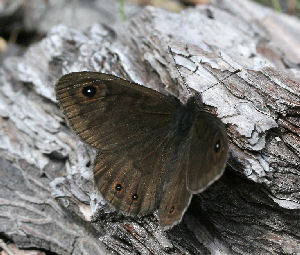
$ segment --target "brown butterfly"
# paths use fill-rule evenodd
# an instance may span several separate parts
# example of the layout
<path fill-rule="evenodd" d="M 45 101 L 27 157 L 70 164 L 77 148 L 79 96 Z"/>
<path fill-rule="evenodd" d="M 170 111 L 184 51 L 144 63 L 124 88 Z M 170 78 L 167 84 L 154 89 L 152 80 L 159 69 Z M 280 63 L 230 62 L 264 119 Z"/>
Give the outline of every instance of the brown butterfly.
<path fill-rule="evenodd" d="M 182 104 L 178 99 L 163 94 L 135 83 L 111 75 L 95 72 L 79 72 L 67 74 L 61 77 L 56 86 L 56 96 L 70 125 L 83 141 L 97 149 L 98 153 L 93 166 L 95 184 L 110 205 L 126 214 L 142 216 L 149 214 L 158 209 L 158 214 L 161 226 L 168 229 L 180 221 L 190 202 L 192 195 L 201 192 L 222 175 L 226 164 L 228 149 L 228 139 L 224 125 L 219 118 L 203 110 L 201 99 L 198 94 L 189 98 L 186 104 Z"/>

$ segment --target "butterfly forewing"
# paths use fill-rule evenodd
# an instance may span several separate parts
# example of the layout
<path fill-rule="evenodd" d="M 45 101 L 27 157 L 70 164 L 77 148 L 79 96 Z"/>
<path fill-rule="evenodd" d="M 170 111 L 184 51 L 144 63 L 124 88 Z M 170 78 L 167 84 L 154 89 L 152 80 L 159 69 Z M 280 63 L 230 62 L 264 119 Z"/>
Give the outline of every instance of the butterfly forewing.
<path fill-rule="evenodd" d="M 177 108 L 179 103 L 155 91 L 127 81 L 111 75 L 91 72 L 80 72 L 66 75 L 61 78 L 56 87 L 57 98 L 70 124 L 79 136 L 86 142 L 96 148 L 103 150 L 116 150 L 123 146 L 129 146 L 140 141 L 144 137 L 167 128 L 172 118 L 172 112 Z M 91 94 L 84 94 L 85 88 L 93 90 Z"/>
<path fill-rule="evenodd" d="M 181 106 L 179 102 L 155 91 L 119 78 L 112 75 L 90 72 L 80 72 L 66 75 L 59 80 L 56 89 L 57 98 L 69 123 L 83 141 L 100 150 L 94 164 L 94 170 L 95 182 L 101 193 L 111 205 L 115 208 L 132 215 L 144 215 L 156 209 L 159 201 L 162 190 L 161 180 L 170 153 L 173 149 L 172 139 L 174 135 L 171 126 L 174 112 Z"/>
<path fill-rule="evenodd" d="M 189 138 L 190 142 L 189 147 L 189 160 L 188 171 L 186 172 L 187 188 L 194 194 L 199 193 L 202 191 L 219 178 L 222 174 L 225 168 L 227 159 L 228 149 L 228 139 L 224 125 L 218 118 L 207 112 L 201 110 L 196 116 L 192 127 L 190 131 Z"/>

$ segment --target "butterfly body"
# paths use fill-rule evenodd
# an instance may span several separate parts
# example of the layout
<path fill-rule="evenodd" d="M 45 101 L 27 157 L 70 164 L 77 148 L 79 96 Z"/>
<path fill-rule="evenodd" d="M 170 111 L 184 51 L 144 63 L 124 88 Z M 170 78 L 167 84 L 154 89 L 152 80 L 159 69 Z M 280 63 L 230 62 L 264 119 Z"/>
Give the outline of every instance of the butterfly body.
<path fill-rule="evenodd" d="M 130 215 L 146 215 L 158 209 L 159 220 L 163 227 L 170 227 L 180 221 L 190 201 L 192 194 L 201 192 L 222 174 L 226 163 L 228 148 L 228 140 L 224 125 L 218 118 L 207 112 L 203 111 L 202 103 L 198 95 L 190 97 L 185 105 L 178 100 L 137 84 L 121 79 L 116 76 L 93 72 L 80 72 L 65 75 L 59 80 L 56 86 L 56 92 L 57 98 L 70 125 L 81 139 L 98 150 L 97 156 L 94 163 L 94 172 L 95 184 L 109 204 L 116 209 Z"/>

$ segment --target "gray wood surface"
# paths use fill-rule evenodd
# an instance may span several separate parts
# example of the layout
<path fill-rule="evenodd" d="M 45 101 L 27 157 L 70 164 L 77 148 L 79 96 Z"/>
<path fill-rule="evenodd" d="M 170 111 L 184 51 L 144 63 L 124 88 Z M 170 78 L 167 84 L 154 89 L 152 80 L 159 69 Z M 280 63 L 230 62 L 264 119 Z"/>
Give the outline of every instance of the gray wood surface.
<path fill-rule="evenodd" d="M 210 5 L 187 9 L 179 13 L 173 13 L 149 6 L 123 22 L 102 20 L 105 24 L 90 24 L 89 28 L 78 29 L 59 24 L 51 28 L 44 39 L 28 48 L 23 56 L 7 56 L 0 67 L 0 238 L 7 243 L 13 242 L 20 248 L 32 248 L 63 254 L 181 254 L 300 254 L 300 70 L 300 22 L 296 18 L 277 13 L 246 0 L 226 1 L 215 1 Z M 224 176 L 204 192 L 195 196 L 181 224 L 166 232 L 160 229 L 156 214 L 134 219 L 120 215 L 110 209 L 93 185 L 92 164 L 95 152 L 79 140 L 66 125 L 55 98 L 53 85 L 61 75 L 74 71 L 88 70 L 109 73 L 131 80 L 164 93 L 175 95 L 183 102 L 187 99 L 187 92 L 168 49 L 168 45 L 173 50 L 176 63 L 190 88 L 201 92 L 206 108 L 218 115 L 226 125 L 230 139 L 230 155 Z M 241 72 L 213 86 L 217 82 L 239 68 Z"/>

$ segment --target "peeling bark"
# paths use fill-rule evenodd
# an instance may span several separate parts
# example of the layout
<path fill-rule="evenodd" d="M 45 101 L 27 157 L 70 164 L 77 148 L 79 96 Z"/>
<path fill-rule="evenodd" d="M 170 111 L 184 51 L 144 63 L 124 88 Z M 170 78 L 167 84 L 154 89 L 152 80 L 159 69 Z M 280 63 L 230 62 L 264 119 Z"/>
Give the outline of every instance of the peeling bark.
<path fill-rule="evenodd" d="M 149 7 L 127 21 L 111 26 L 95 24 L 83 32 L 60 25 L 53 28 L 42 41 L 29 47 L 23 57 L 6 57 L 0 71 L 0 236 L 6 243 L 13 242 L 20 248 L 32 247 L 62 254 L 101 254 L 113 251 L 117 254 L 300 254 L 300 162 L 299 158 L 300 144 L 300 36 L 300 22 L 294 18 L 279 14 L 244 0 L 231 1 L 215 1 L 212 5 L 187 9 L 177 14 Z M 140 219 L 123 216 L 111 210 L 94 187 L 91 167 L 96 151 L 81 143 L 65 124 L 54 95 L 54 84 L 62 74 L 83 70 L 98 71 L 117 75 L 155 89 L 162 93 L 175 95 L 184 102 L 188 95 L 168 49 L 168 45 L 173 50 L 176 63 L 190 89 L 201 91 L 205 107 L 219 116 L 226 125 L 230 139 L 230 156 L 224 176 L 204 192 L 194 197 L 188 211 L 179 225 L 164 233 L 160 228 L 155 214 Z M 223 78 L 240 68 L 241 72 L 221 82 Z"/>

